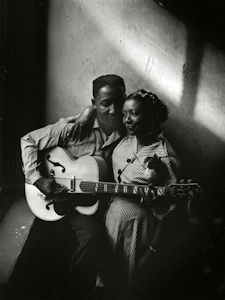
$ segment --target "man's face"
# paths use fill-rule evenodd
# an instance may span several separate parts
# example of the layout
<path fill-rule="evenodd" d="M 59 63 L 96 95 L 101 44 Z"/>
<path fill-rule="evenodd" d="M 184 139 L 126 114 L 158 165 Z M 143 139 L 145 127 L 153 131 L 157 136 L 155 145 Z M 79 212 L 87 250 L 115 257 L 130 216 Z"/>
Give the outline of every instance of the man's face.
<path fill-rule="evenodd" d="M 107 126 L 107 128 L 114 130 L 119 128 L 121 126 L 122 122 L 122 109 L 124 101 L 125 95 L 124 90 L 120 87 L 116 87 L 118 88 L 108 86 L 104 86 L 98 90 L 96 97 L 93 100 L 93 104 L 95 107 L 97 112 L 97 116 L 100 126 Z"/>

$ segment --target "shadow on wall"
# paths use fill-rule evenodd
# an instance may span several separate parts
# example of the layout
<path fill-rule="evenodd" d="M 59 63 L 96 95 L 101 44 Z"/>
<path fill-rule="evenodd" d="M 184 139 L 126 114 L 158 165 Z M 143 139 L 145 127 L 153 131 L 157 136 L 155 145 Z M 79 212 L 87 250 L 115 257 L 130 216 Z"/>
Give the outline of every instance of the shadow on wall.
<path fill-rule="evenodd" d="M 174 106 L 172 110 L 175 117 L 169 121 L 168 127 L 168 131 L 172 130 L 176 128 L 174 134 L 168 132 L 171 137 L 183 160 L 186 168 L 191 177 L 197 178 L 201 180 L 206 189 L 217 184 L 218 178 L 217 172 L 224 163 L 225 146 L 225 142 L 194 120 L 194 112 L 197 101 L 198 88 L 199 86 L 201 65 L 204 52 L 204 43 L 197 31 L 191 29 L 188 33 L 186 53 L 186 61 L 183 67 L 183 90 L 181 100 L 179 107 Z M 179 140 L 176 140 L 176 135 L 179 135 Z"/>
<path fill-rule="evenodd" d="M 225 5 L 224 1 L 218 0 L 211 1 L 199 0 L 182 0 L 182 2 L 179 0 L 154 0 L 158 5 L 162 7 L 184 23 L 189 27 L 196 28 L 201 32 L 201 36 L 207 41 L 213 44 L 217 47 L 224 51 L 225 49 L 224 37 L 225 31 L 225 21 L 224 17 Z"/>
<path fill-rule="evenodd" d="M 168 132 L 181 157 L 188 174 L 193 178 L 199 179 L 210 201 L 214 204 L 222 205 L 225 190 L 225 174 L 225 141 L 220 138 L 194 120 L 194 114 L 197 101 L 198 92 L 200 81 L 201 70 L 205 47 L 207 43 L 206 34 L 201 35 L 202 30 L 195 29 L 193 25 L 199 28 L 202 21 L 197 16 L 202 17 L 207 13 L 204 19 L 209 16 L 209 10 L 205 9 L 200 15 L 198 10 L 191 19 L 195 22 L 189 27 L 187 38 L 186 55 L 185 63 L 183 66 L 183 88 L 181 100 L 179 107 L 172 107 L 174 117 L 168 124 L 168 131 L 176 128 L 175 134 Z M 217 26 L 222 19 L 218 19 L 208 32 L 210 32 L 214 39 L 211 39 L 218 47 L 223 48 L 220 40 L 221 34 L 217 40 L 214 38 L 218 37 L 218 30 Z M 200 9 L 201 1 L 197 1 L 198 9 Z M 206 22 L 205 29 L 212 24 Z M 176 133 L 179 137 L 179 140 L 176 139 Z M 216 31 L 216 36 L 212 34 Z M 213 7 L 211 13 L 213 16 Z M 189 13 L 191 13 L 189 5 Z M 220 75 L 225 77 L 225 74 Z"/>
<path fill-rule="evenodd" d="M 168 82 L 174 85 L 168 94 L 164 93 L 163 99 L 167 104 L 171 112 L 170 119 L 164 128 L 168 136 L 182 160 L 189 176 L 200 182 L 206 190 L 213 194 L 224 188 L 218 184 L 217 179 L 221 175 L 224 164 L 225 143 L 221 132 L 213 134 L 213 125 L 209 126 L 210 130 L 199 121 L 194 114 L 199 100 L 205 101 L 204 96 L 198 94 L 201 86 L 201 92 L 207 93 L 208 91 L 202 84 L 208 85 L 203 75 L 203 70 L 210 72 L 205 56 L 205 52 L 207 40 L 205 36 L 213 34 L 215 27 L 207 35 L 202 27 L 203 20 L 196 22 L 184 29 L 175 26 L 183 26 L 174 21 L 171 15 L 159 10 L 153 1 L 141 1 L 147 7 L 141 7 L 137 12 L 138 1 L 123 1 L 119 6 L 103 1 L 103 6 L 99 7 L 97 2 L 70 1 L 71 7 L 54 7 L 60 11 L 52 24 L 54 34 L 51 54 L 56 57 L 51 61 L 51 79 L 50 100 L 48 109 L 51 116 L 71 111 L 73 102 L 77 101 L 77 109 L 84 105 L 79 103 L 80 95 L 91 95 L 82 91 L 91 86 L 91 80 L 99 75 L 109 73 L 116 73 L 124 77 L 125 81 L 131 88 L 130 92 L 138 88 L 145 88 L 151 90 L 159 96 L 163 94 L 161 90 L 166 83 L 165 92 L 168 87 Z M 218 105 L 217 110 L 219 111 L 223 99 L 219 90 L 222 85 L 220 81 L 219 85 L 214 77 L 212 90 L 216 93 L 216 99 L 211 99 L 209 94 L 206 99 Z M 145 71 L 142 57 L 150 56 L 157 59 L 157 64 Z M 180 87 L 180 82 L 175 82 L 181 79 L 182 93 L 178 104 L 171 102 L 173 95 L 173 88 Z M 167 37 L 173 34 L 176 30 L 175 38 L 185 39 L 187 30 L 187 40 L 179 42 L 176 51 L 172 48 L 174 43 Z M 166 76 L 161 79 L 161 70 L 154 70 L 160 65 L 159 61 L 166 62 L 165 69 Z M 184 58 L 183 75 L 177 74 L 173 75 L 175 71 L 179 71 Z M 187 16 L 194 13 L 191 0 Z M 163 34 L 164 44 L 160 39 L 159 33 Z M 210 116 L 215 120 L 216 116 L 210 111 Z M 71 12 L 79 11 L 79 15 L 71 14 Z M 60 40 L 62 46 L 55 49 Z M 183 48 L 186 44 L 186 50 L 183 58 Z M 215 56 L 214 58 L 219 65 L 219 58 Z M 163 47 L 170 47 L 170 49 L 160 49 Z M 65 102 L 61 104 L 62 95 Z M 92 31 L 87 35 L 88 28 Z M 176 67 L 172 65 L 178 61 Z M 158 76 L 155 81 L 154 80 L 154 75 Z M 169 57 L 166 51 L 171 52 Z M 162 58 L 160 54 L 166 54 Z M 81 72 L 75 72 L 78 68 Z M 191 21 L 196 19 L 192 16 Z M 57 64 L 54 63 L 57 57 Z M 68 102 L 68 107 L 64 104 Z M 203 108 L 208 109 L 207 105 Z"/>
<path fill-rule="evenodd" d="M 169 120 L 166 126 L 166 130 L 171 141 L 181 158 L 185 168 L 190 177 L 199 181 L 202 186 L 209 201 L 216 211 L 224 210 L 225 180 L 225 141 L 217 136 L 202 125 L 194 120 L 194 115 L 196 106 L 198 99 L 197 99 L 200 81 L 201 70 L 205 48 L 208 42 L 212 43 L 218 48 L 225 52 L 225 44 L 224 40 L 225 28 L 225 22 L 223 14 L 225 8 L 225 4 L 221 1 L 207 2 L 203 0 L 193 1 L 188 0 L 182 1 L 182 6 L 179 0 L 169 1 L 171 0 L 156 0 L 156 2 L 185 23 L 188 27 L 185 65 L 183 65 L 183 88 L 181 100 L 179 107 L 174 106 L 170 108 L 173 112 L 173 118 Z M 211 98 L 211 101 L 215 103 L 216 99 Z M 219 75 L 225 77 L 224 72 Z M 216 89 L 216 83 L 214 83 L 214 89 Z M 204 106 L 201 113 L 204 113 Z M 222 97 L 221 104 L 224 102 Z M 216 118 L 216 114 L 212 117 Z M 206 121 L 210 122 L 210 118 Z"/>

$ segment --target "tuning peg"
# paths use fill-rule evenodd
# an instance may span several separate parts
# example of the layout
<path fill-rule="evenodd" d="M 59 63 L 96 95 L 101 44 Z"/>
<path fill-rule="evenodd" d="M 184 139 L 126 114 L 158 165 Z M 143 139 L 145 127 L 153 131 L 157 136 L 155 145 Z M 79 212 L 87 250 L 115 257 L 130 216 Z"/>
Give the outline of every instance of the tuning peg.
<path fill-rule="evenodd" d="M 185 182 L 184 178 L 183 180 L 182 178 L 180 181 L 181 184 L 184 184 Z"/>
<path fill-rule="evenodd" d="M 188 179 L 187 181 L 188 183 L 192 183 L 193 182 L 192 179 Z"/>

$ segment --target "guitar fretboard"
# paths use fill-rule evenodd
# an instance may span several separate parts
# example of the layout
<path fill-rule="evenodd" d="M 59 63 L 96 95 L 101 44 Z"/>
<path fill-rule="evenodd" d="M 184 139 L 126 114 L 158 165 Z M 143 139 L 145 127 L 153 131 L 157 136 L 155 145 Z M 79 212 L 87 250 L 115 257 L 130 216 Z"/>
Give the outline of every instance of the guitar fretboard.
<path fill-rule="evenodd" d="M 143 195 L 147 196 L 151 193 L 151 189 L 147 186 L 136 185 L 122 184 L 104 182 L 100 182 L 82 181 L 79 186 L 82 192 L 91 193 L 101 193 L 122 194 L 138 195 L 140 196 Z"/>

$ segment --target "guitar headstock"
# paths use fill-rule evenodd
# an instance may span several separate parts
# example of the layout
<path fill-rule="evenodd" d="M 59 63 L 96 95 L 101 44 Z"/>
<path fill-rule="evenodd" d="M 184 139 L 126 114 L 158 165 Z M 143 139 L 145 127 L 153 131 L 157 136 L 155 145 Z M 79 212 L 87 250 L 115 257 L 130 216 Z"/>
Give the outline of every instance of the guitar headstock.
<path fill-rule="evenodd" d="M 189 199 L 194 197 L 198 194 L 202 192 L 202 189 L 198 183 L 193 182 L 190 180 L 187 181 L 181 180 L 179 183 L 173 184 L 167 187 L 168 190 L 167 190 L 171 198 L 185 198 Z"/>

